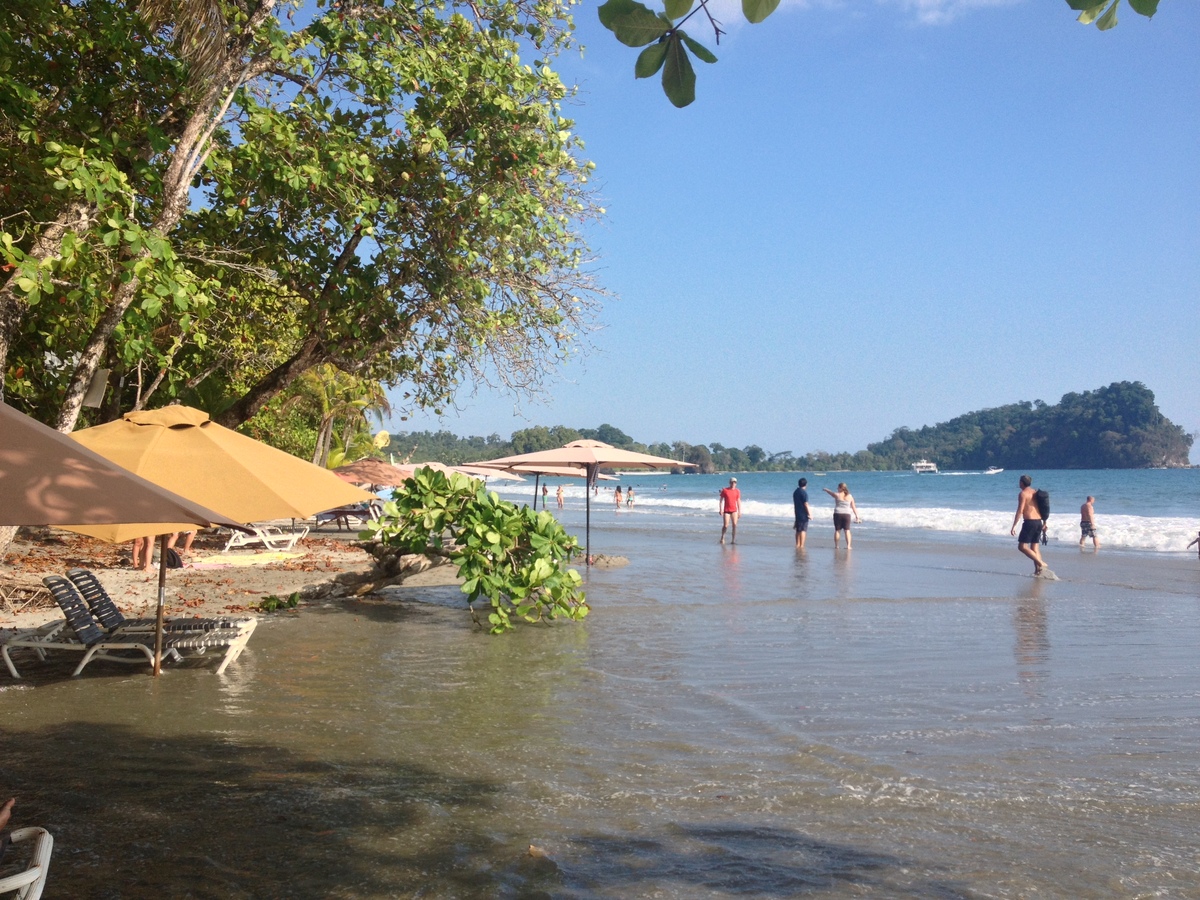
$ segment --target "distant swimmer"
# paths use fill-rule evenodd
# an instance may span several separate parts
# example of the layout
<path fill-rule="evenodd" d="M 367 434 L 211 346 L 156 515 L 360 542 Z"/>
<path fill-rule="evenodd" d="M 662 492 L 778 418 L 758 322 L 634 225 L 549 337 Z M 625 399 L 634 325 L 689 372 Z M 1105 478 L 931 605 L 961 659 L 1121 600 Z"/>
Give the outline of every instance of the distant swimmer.
<path fill-rule="evenodd" d="M 1010 534 L 1015 536 L 1018 521 L 1022 522 L 1018 543 L 1019 552 L 1028 557 L 1035 564 L 1034 577 L 1043 576 L 1043 570 L 1049 572 L 1040 555 L 1039 546 L 1045 524 L 1035 499 L 1035 490 L 1032 486 L 1032 478 L 1027 475 L 1021 475 L 1019 481 L 1020 489 L 1017 506 Z M 1051 572 L 1048 577 L 1054 577 Z"/>
<path fill-rule="evenodd" d="M 728 487 L 719 490 L 719 511 L 722 516 L 722 526 L 720 543 L 724 544 L 727 530 L 732 527 L 731 543 L 736 543 L 736 532 L 741 510 L 740 501 L 740 492 L 737 487 L 737 477 L 731 477 Z"/>
<path fill-rule="evenodd" d="M 856 524 L 861 522 L 853 497 L 850 493 L 846 484 L 842 482 L 837 485 L 837 491 L 832 491 L 827 488 L 822 488 L 823 491 L 833 497 L 835 502 L 835 509 L 833 518 L 835 531 L 835 551 L 838 547 L 840 533 L 844 530 L 846 538 L 846 548 L 851 550 L 851 514 Z"/>
<path fill-rule="evenodd" d="M 1199 532 L 1197 538 L 1195 539 L 1187 545 L 1187 549 L 1190 549 L 1193 545 L 1197 546 L 1198 557 L 1200 557 L 1200 534 Z"/>
<path fill-rule="evenodd" d="M 1081 518 L 1080 526 L 1081 530 L 1081 536 L 1079 544 L 1082 549 L 1086 540 L 1090 536 L 1095 550 L 1100 549 L 1095 525 L 1094 510 L 1094 497 L 1089 495 L 1080 510 Z"/>
<path fill-rule="evenodd" d="M 807 479 L 802 477 L 798 483 L 798 487 L 793 493 L 795 520 L 794 524 L 796 549 L 804 549 L 809 522 L 811 518 L 811 510 L 807 490 Z"/>

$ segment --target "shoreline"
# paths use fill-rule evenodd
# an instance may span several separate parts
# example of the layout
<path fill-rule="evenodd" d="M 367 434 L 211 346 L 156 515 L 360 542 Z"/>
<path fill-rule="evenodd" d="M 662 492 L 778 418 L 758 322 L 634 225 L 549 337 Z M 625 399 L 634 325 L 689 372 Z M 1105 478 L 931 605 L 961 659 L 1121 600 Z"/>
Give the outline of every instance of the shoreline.
<path fill-rule="evenodd" d="M 168 569 L 165 587 L 165 614 L 169 617 L 209 617 L 232 614 L 263 615 L 255 607 L 267 596 L 287 597 L 299 592 L 301 608 L 312 602 L 351 599 L 338 590 L 341 580 L 371 571 L 374 563 L 366 551 L 356 545 L 359 532 L 315 529 L 288 554 L 246 550 L 222 554 L 223 539 L 201 533 L 181 569 Z M 87 568 L 94 572 L 123 613 L 131 617 L 153 615 L 158 597 L 158 563 L 147 573 L 129 567 L 129 544 L 114 545 L 58 529 L 23 529 L 0 564 L 0 588 L 40 587 L 43 575 L 62 574 L 71 567 Z M 47 592 L 37 605 L 14 609 L 0 593 L 0 637 L 14 630 L 36 627 L 63 616 Z M 412 586 L 458 584 L 454 568 L 448 565 L 433 566 L 409 576 L 404 583 Z"/>

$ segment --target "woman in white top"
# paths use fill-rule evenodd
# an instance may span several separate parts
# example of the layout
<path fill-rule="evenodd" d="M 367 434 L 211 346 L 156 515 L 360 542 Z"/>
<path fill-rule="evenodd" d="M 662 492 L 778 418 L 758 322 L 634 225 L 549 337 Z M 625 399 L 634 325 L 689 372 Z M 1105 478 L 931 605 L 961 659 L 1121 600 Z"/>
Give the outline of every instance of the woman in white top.
<path fill-rule="evenodd" d="M 835 534 L 835 550 L 838 546 L 840 532 L 845 531 L 847 549 L 851 549 L 851 514 L 856 523 L 861 521 L 858 514 L 854 499 L 850 493 L 846 484 L 843 482 L 838 484 L 837 492 L 824 488 L 822 489 L 835 500 L 834 522 Z"/>

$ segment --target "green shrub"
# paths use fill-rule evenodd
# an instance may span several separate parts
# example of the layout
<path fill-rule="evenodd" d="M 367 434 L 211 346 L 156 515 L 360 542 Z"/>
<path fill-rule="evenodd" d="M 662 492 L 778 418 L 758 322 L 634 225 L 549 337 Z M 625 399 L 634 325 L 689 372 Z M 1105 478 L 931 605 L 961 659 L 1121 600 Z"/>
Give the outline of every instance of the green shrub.
<path fill-rule="evenodd" d="M 578 572 L 564 566 L 578 544 L 548 511 L 536 512 L 499 498 L 479 481 L 457 473 L 449 474 L 421 467 L 394 494 L 394 500 L 385 503 L 382 514 L 360 535 L 406 552 L 442 556 L 457 565 L 475 622 L 481 624 L 473 603 L 483 596 L 492 605 L 487 620 L 491 634 L 512 630 L 514 617 L 530 622 L 551 620 L 560 616 L 578 620 L 587 615 L 588 608 Z"/>

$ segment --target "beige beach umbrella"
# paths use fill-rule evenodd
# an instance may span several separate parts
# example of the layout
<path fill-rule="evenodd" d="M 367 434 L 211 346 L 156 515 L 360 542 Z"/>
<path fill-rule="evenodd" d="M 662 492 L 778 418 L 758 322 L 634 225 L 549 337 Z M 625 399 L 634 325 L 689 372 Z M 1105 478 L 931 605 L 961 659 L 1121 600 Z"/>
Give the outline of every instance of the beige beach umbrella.
<path fill-rule="evenodd" d="M 346 482 L 362 485 L 372 485 L 380 487 L 395 487 L 411 475 L 402 469 L 377 458 L 364 458 L 335 468 L 331 471 Z"/>
<path fill-rule="evenodd" d="M 223 515 L 133 473 L 57 431 L 0 402 L 0 525 L 76 527 L 97 524 L 140 524 L 139 536 L 219 525 L 240 528 L 237 518 Z"/>
<path fill-rule="evenodd" d="M 543 465 L 532 464 L 527 466 L 523 465 L 512 466 L 501 471 L 514 474 L 518 473 L 531 474 L 535 475 L 534 500 L 534 509 L 536 506 L 540 477 L 551 477 L 586 478 L 586 467 Z M 619 480 L 617 477 L 601 473 L 597 473 L 594 480 L 601 481 L 612 481 Z M 478 467 L 485 467 L 491 463 L 480 463 Z M 543 497 L 543 505 L 545 501 Z"/>
<path fill-rule="evenodd" d="M 590 542 L 590 509 L 591 487 L 597 479 L 600 468 L 645 468 L 649 469 L 696 468 L 693 464 L 614 447 L 603 442 L 592 440 L 577 440 L 569 443 L 560 448 L 517 455 L 487 461 L 486 466 L 513 470 L 534 471 L 537 466 L 566 467 L 586 476 L 586 500 L 585 551 L 587 564 L 591 565 Z"/>
<path fill-rule="evenodd" d="M 282 518 L 306 518 L 324 510 L 373 499 L 373 495 L 340 479 L 332 472 L 215 423 L 201 410 L 179 405 L 127 414 L 120 420 L 78 431 L 70 436 L 84 446 L 155 483 L 195 501 L 222 510 L 239 521 L 251 522 Z M 147 533 L 128 526 L 99 526 L 80 531 L 111 541 L 127 540 Z"/>
<path fill-rule="evenodd" d="M 165 589 L 166 535 L 177 531 L 209 526 L 242 527 L 235 516 L 222 515 L 133 473 L 57 431 L 0 402 L 0 525 L 51 525 L 90 535 L 92 526 L 133 528 L 136 538 L 161 533 L 160 562 L 154 675 L 160 672 Z M 128 538 L 105 538 L 112 542 Z"/>
<path fill-rule="evenodd" d="M 433 461 L 415 463 L 405 463 L 394 467 L 406 473 L 406 477 L 411 477 L 414 472 L 421 468 L 430 468 L 448 474 L 455 472 L 477 478 L 497 478 L 503 480 L 524 481 L 522 476 L 498 470 L 479 464 L 450 465 Z"/>

